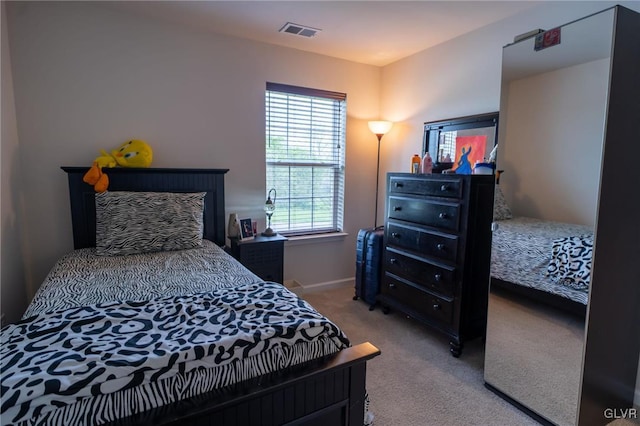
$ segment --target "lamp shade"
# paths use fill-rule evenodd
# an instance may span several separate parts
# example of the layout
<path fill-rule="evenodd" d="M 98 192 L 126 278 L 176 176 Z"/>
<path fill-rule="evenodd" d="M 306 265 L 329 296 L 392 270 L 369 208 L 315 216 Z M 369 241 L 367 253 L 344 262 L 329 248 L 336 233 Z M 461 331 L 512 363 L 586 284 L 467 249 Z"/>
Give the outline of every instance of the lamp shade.
<path fill-rule="evenodd" d="M 276 206 L 275 205 L 275 195 L 273 200 L 272 200 L 270 195 L 273 190 L 275 193 L 275 189 L 271 189 L 269 193 L 268 198 L 265 203 L 264 208 L 265 213 L 269 214 L 273 214 L 275 210 Z"/>
<path fill-rule="evenodd" d="M 369 121 L 368 124 L 369 129 L 375 134 L 378 135 L 383 135 L 387 133 L 391 128 L 393 124 L 392 122 L 388 121 Z"/>
<path fill-rule="evenodd" d="M 268 223 L 267 228 L 261 235 L 268 236 L 274 236 L 277 234 L 271 227 L 271 218 L 274 213 L 276 208 L 275 204 L 276 198 L 276 192 L 275 188 L 269 189 L 268 196 L 266 202 L 264 206 L 264 210 L 266 214 Z M 270 197 L 273 192 L 273 199 Z"/>

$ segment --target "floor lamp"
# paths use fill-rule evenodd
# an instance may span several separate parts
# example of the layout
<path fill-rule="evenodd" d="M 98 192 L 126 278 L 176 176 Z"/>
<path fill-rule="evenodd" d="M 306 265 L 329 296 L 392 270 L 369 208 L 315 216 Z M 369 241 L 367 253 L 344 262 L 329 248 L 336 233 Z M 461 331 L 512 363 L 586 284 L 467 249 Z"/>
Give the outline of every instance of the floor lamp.
<path fill-rule="evenodd" d="M 388 133 L 391 128 L 393 123 L 389 121 L 369 121 L 368 124 L 369 129 L 377 136 L 378 140 L 377 164 L 376 179 L 376 185 L 375 208 L 374 228 L 377 227 L 377 220 L 378 198 L 379 177 L 380 157 L 380 143 L 383 136 Z"/>

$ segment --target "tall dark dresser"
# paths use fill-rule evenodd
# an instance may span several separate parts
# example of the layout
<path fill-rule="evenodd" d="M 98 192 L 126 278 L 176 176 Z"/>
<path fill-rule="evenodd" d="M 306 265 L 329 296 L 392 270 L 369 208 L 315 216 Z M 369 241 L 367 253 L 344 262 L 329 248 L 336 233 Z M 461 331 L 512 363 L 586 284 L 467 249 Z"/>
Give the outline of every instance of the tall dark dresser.
<path fill-rule="evenodd" d="M 494 191 L 494 176 L 445 174 L 420 175 L 404 173 L 388 173 L 387 178 L 387 194 L 384 244 L 383 277 L 378 299 L 387 314 L 392 307 L 447 335 L 450 339 L 450 352 L 455 357 L 460 357 L 465 340 L 485 335 L 488 292 L 490 276 L 491 231 Z"/>

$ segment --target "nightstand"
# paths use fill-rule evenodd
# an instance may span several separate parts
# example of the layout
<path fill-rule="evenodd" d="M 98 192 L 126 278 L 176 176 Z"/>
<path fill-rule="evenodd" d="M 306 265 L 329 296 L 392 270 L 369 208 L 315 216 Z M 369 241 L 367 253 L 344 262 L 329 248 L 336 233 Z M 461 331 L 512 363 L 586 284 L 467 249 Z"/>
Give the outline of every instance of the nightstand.
<path fill-rule="evenodd" d="M 284 243 L 288 239 L 280 235 L 269 237 L 258 235 L 253 239 L 241 241 L 237 238 L 230 238 L 231 243 L 230 254 L 244 265 L 244 266 L 264 280 L 283 283 L 283 271 Z"/>

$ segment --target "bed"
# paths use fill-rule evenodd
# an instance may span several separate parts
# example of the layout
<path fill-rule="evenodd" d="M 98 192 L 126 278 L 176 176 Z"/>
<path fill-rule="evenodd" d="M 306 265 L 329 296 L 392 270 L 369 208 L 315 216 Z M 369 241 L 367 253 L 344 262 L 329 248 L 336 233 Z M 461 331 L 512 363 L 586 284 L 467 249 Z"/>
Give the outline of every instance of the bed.
<path fill-rule="evenodd" d="M 364 417 L 366 362 L 381 353 L 370 342 L 352 346 L 340 328 L 280 284 L 262 281 L 224 251 L 224 169 L 110 169 L 109 193 L 97 195 L 81 179 L 88 168 L 63 167 L 69 178 L 74 250 L 57 261 L 20 321 L 2 329 L 2 422 L 14 424 L 104 424 L 117 425 L 150 424 L 205 424 L 228 425 L 315 424 L 362 425 Z M 145 207 L 176 223 L 162 228 L 162 234 L 151 237 L 140 217 L 153 216 Z M 115 230 L 123 230 L 123 234 L 134 238 L 120 238 Z"/>
<path fill-rule="evenodd" d="M 494 231 L 492 237 L 491 275 L 492 287 L 502 288 L 581 316 L 585 315 L 588 298 L 593 240 L 593 229 L 587 226 L 550 221 L 527 217 L 512 215 L 496 186 L 494 217 Z"/>

